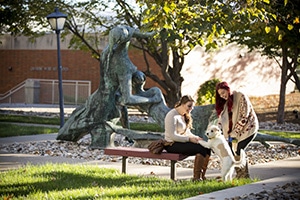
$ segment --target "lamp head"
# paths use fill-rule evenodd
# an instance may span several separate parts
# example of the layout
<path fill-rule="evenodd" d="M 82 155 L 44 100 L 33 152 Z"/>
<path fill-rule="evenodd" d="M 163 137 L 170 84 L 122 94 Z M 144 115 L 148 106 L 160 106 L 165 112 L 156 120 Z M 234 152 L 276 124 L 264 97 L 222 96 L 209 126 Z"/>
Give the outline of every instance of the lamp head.
<path fill-rule="evenodd" d="M 62 30 L 64 27 L 65 22 L 67 17 L 67 15 L 62 13 L 58 11 L 58 8 L 55 8 L 55 12 L 51 13 L 52 14 L 47 15 L 47 20 L 48 20 L 50 25 L 53 30 L 58 31 Z"/>

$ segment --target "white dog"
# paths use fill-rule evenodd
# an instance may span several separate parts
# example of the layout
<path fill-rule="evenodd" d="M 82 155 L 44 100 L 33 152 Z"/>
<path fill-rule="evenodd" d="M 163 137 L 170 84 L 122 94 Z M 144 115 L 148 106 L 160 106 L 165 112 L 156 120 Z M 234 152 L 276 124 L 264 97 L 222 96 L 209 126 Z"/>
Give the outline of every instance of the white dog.
<path fill-rule="evenodd" d="M 238 161 L 235 160 L 230 147 L 224 136 L 223 136 L 219 127 L 214 125 L 213 125 L 207 130 L 206 134 L 208 138 L 207 142 L 203 140 L 199 141 L 199 145 L 200 144 L 205 147 L 208 148 L 212 149 L 217 155 L 220 159 L 221 163 L 221 170 L 222 180 L 225 181 L 231 181 L 234 170 L 234 167 L 242 167 L 246 165 L 246 155 L 243 149 L 240 152 L 240 160 Z"/>

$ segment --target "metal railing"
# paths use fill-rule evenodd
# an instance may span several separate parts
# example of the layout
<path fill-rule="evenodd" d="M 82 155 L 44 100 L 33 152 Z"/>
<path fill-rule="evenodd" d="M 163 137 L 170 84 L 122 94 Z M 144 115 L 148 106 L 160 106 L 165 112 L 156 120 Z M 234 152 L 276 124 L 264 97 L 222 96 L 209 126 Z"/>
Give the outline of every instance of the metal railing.
<path fill-rule="evenodd" d="M 28 103 L 28 104 L 32 103 L 41 104 L 58 104 L 59 102 L 58 80 L 48 79 L 27 79 L 16 86 L 4 94 L 0 94 L 0 103 Z M 81 104 L 85 102 L 87 98 L 91 95 L 91 81 L 71 80 L 62 80 L 63 86 L 64 104 L 75 105 Z"/>

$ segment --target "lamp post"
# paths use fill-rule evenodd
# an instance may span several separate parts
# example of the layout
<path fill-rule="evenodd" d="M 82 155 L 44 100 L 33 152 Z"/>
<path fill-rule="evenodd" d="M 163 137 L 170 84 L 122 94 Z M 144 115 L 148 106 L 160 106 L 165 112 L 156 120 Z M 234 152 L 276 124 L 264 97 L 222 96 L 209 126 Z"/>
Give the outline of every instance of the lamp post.
<path fill-rule="evenodd" d="M 57 53 L 58 65 L 58 69 L 59 89 L 59 96 L 60 116 L 60 126 L 61 128 L 64 124 L 64 101 L 63 97 L 62 78 L 62 68 L 61 64 L 60 45 L 60 31 L 63 30 L 67 15 L 62 13 L 58 11 L 58 8 L 55 8 L 55 12 L 51 13 L 52 14 L 47 15 L 47 19 L 53 30 L 55 30 L 57 37 Z"/>

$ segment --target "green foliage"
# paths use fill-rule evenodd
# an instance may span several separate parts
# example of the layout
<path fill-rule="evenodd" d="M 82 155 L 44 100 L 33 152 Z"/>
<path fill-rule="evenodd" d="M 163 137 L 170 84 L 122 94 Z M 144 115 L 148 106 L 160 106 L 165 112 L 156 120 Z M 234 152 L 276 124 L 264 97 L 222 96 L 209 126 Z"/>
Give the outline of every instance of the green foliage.
<path fill-rule="evenodd" d="M 43 34 L 42 31 L 44 27 L 49 26 L 45 16 L 53 12 L 56 6 L 61 7 L 63 0 L 55 0 L 57 1 L 49 0 L 32 1 L 22 0 L 15 1 L 13 0 L 8 0 L 6 1 L 0 1 L 0 28 L 1 26 L 0 34 L 24 35 L 29 36 L 36 36 L 40 34 Z"/>
<path fill-rule="evenodd" d="M 279 56 L 282 57 L 284 52 L 280 51 L 283 44 L 292 49 L 287 52 L 289 57 L 293 58 L 295 55 L 293 49 L 299 47 L 300 43 L 299 39 L 300 35 L 300 25 L 299 21 L 300 13 L 300 0 L 296 0 L 294 1 L 259 1 L 254 5 L 249 5 L 241 6 L 239 10 L 239 15 L 237 15 L 234 21 L 230 24 L 231 34 L 230 42 L 237 42 L 240 44 L 246 45 L 252 50 L 260 50 L 264 54 L 271 57 Z"/>
<path fill-rule="evenodd" d="M 215 2 L 211 1 L 204 5 L 196 2 L 191 3 L 191 1 L 182 1 L 178 2 L 172 1 L 157 0 L 153 1 L 138 1 L 141 5 L 145 7 L 142 14 L 142 28 L 149 30 L 156 30 L 158 31 L 163 29 L 166 31 L 165 38 L 172 51 L 177 50 L 179 51 L 179 55 L 184 55 L 193 49 L 196 45 L 205 46 L 207 49 L 216 48 L 216 42 L 218 38 L 226 33 L 226 32 L 222 25 L 222 20 L 231 16 L 229 16 L 220 9 Z M 219 21 L 215 20 L 216 16 L 219 16 Z M 155 42 L 159 45 L 158 40 Z"/>
<path fill-rule="evenodd" d="M 43 199 L 56 200 L 65 199 L 63 200 L 80 199 L 131 199 L 167 199 L 171 200 L 178 199 L 184 199 L 206 193 L 247 184 L 257 181 L 249 179 L 236 179 L 232 181 L 224 182 L 219 182 L 216 180 L 208 180 L 204 182 L 194 182 L 190 180 L 185 180 L 174 182 L 173 180 L 142 176 L 121 174 L 119 170 L 103 168 L 93 165 L 56 164 L 37 165 L 36 166 L 30 165 L 14 170 L 7 171 L 0 173 L 0 198 L 3 199 L 25 200 L 23 199 L 38 200 Z"/>
<path fill-rule="evenodd" d="M 215 89 L 217 84 L 218 83 L 222 81 L 218 79 L 212 79 L 207 81 L 201 85 L 200 86 L 197 92 L 197 102 L 196 100 L 197 105 L 202 105 L 215 104 L 215 97 L 216 93 Z"/>

